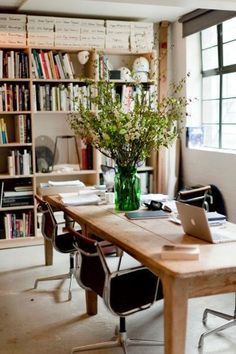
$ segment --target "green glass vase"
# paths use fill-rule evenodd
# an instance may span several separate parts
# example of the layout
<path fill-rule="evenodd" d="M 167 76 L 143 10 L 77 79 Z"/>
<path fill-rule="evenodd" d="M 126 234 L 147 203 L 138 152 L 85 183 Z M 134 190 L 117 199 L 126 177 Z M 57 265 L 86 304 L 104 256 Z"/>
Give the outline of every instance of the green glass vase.
<path fill-rule="evenodd" d="M 121 211 L 137 210 L 140 206 L 141 187 L 140 186 L 140 177 L 138 176 L 136 167 L 124 167 L 118 166 L 115 175 L 114 183 L 115 201 L 115 209 Z"/>

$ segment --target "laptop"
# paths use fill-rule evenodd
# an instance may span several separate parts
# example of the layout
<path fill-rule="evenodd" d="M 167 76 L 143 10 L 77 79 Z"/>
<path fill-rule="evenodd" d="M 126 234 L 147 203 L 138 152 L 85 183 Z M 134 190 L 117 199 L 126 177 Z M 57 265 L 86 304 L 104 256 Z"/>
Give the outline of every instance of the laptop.
<path fill-rule="evenodd" d="M 209 225 L 205 209 L 191 205 L 176 201 L 176 205 L 181 223 L 186 234 L 190 235 L 208 242 L 210 243 L 214 243 L 229 242 L 236 241 L 236 224 L 231 224 L 233 223 L 226 222 L 219 226 L 211 226 Z"/>

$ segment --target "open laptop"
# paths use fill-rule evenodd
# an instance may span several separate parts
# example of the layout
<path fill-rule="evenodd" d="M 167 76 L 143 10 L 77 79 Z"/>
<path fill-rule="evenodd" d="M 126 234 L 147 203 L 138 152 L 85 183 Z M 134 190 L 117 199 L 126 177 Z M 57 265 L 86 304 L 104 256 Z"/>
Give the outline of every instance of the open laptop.
<path fill-rule="evenodd" d="M 209 226 L 206 213 L 204 209 L 199 207 L 179 202 L 176 202 L 176 206 L 178 211 L 179 217 L 185 233 L 208 242 L 212 243 L 216 243 L 236 241 L 236 224 L 231 224 L 233 223 L 226 222 L 220 226 Z"/>

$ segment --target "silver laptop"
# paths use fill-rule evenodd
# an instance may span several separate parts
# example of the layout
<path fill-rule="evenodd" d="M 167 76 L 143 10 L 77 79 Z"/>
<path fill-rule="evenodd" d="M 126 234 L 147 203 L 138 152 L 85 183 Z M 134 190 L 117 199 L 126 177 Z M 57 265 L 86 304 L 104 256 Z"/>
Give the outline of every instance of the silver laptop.
<path fill-rule="evenodd" d="M 212 243 L 216 243 L 236 241 L 236 224 L 231 224 L 233 223 L 226 222 L 219 226 L 209 226 L 206 213 L 204 209 L 202 208 L 179 202 L 176 202 L 176 206 L 178 211 L 179 217 L 185 233 L 208 242 Z"/>

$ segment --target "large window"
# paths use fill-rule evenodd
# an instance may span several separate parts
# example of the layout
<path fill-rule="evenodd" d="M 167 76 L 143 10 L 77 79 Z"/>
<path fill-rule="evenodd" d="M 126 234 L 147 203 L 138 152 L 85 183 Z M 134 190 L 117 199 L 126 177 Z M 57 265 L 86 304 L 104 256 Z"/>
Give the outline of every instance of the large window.
<path fill-rule="evenodd" d="M 216 26 L 211 27 L 201 32 L 202 76 L 202 125 L 204 129 L 204 145 L 211 148 L 230 149 L 236 150 L 236 16 L 234 18 Z"/>

